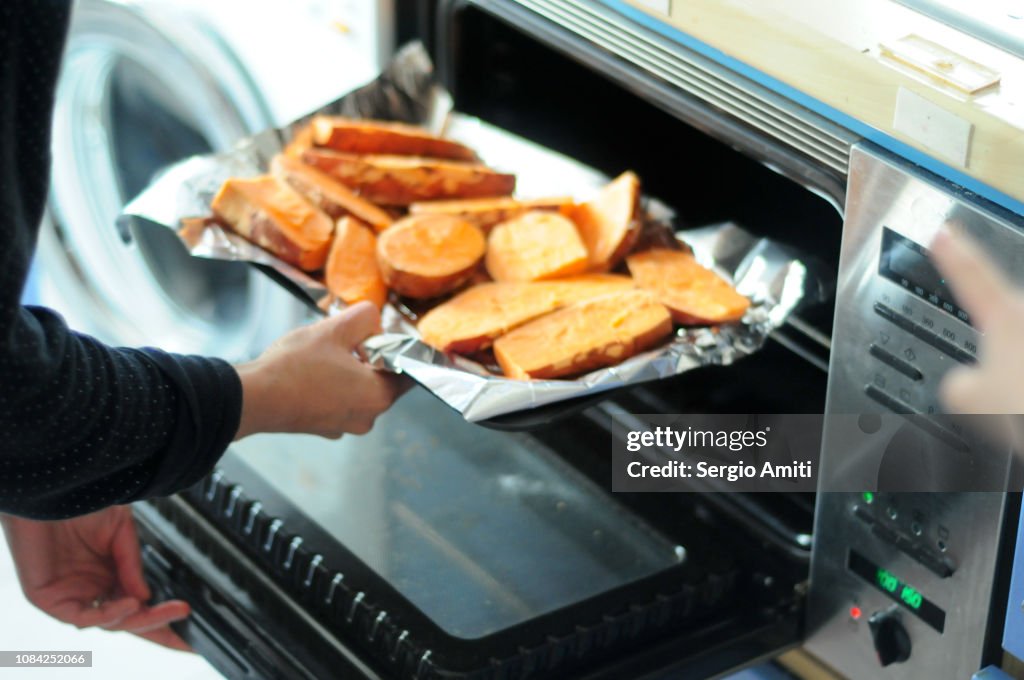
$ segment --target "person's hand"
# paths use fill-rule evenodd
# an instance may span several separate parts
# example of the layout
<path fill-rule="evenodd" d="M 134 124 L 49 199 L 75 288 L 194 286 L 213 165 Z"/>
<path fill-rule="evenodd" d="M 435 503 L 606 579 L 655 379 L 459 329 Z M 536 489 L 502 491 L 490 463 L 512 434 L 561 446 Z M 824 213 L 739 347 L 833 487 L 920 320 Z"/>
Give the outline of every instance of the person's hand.
<path fill-rule="evenodd" d="M 21 587 L 30 602 L 54 618 L 81 628 L 99 627 L 114 631 L 127 631 L 151 641 L 174 649 L 189 650 L 189 646 L 171 630 L 168 624 L 186 618 L 190 612 L 189 604 L 178 600 L 164 602 L 151 606 L 147 605 L 151 592 L 143 577 L 140 549 L 131 512 L 127 506 L 115 506 L 98 512 L 67 520 L 39 521 L 4 516 L 0 519 L 13 557 Z"/>
<path fill-rule="evenodd" d="M 254 361 L 236 367 L 243 385 L 242 417 L 236 439 L 258 432 L 286 432 L 315 434 L 335 439 L 346 433 L 363 434 L 371 429 L 377 415 L 386 410 L 409 384 L 406 378 L 376 370 L 357 358 L 356 349 L 368 337 L 381 331 L 378 310 L 371 303 L 358 303 L 338 314 L 286 334 Z"/>
<path fill-rule="evenodd" d="M 994 262 L 968 236 L 944 229 L 934 240 L 931 250 L 936 265 L 949 284 L 959 304 L 970 315 L 973 325 L 980 331 L 977 365 L 957 367 L 949 372 L 942 381 L 940 392 L 944 403 L 951 412 L 970 414 L 1024 414 L 1024 362 L 1021 358 L 1021 349 L 1024 345 L 1024 292 L 1009 281 Z"/>

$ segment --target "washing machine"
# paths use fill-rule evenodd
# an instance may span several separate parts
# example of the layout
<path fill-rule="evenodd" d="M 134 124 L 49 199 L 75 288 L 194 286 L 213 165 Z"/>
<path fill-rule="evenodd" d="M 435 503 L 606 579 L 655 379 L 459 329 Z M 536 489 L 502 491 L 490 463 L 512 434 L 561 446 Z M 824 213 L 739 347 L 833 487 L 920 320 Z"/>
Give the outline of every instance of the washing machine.
<path fill-rule="evenodd" d="M 189 155 L 227 148 L 243 136 L 297 118 L 374 77 L 393 49 L 393 7 L 390 0 L 219 0 L 215 2 L 153 0 L 134 2 L 79 0 L 75 3 L 57 95 L 53 127 L 53 164 L 50 200 L 25 301 L 58 309 L 73 328 L 115 345 L 150 345 L 177 352 L 210 355 L 236 362 L 256 355 L 283 332 L 311 318 L 310 313 L 273 282 L 246 264 L 190 258 L 173 233 L 157 226 L 120 231 L 114 221 L 124 203 L 145 187 L 162 167 Z"/>

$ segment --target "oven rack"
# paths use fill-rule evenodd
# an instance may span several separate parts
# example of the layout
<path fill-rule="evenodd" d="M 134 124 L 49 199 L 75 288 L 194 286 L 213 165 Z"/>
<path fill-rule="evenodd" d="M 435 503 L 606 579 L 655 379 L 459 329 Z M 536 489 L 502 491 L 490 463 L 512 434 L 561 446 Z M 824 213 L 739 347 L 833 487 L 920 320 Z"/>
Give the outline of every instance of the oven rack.
<path fill-rule="evenodd" d="M 354 643 L 390 673 L 419 680 L 462 678 L 477 680 L 515 680 L 519 678 L 564 677 L 612 655 L 620 655 L 699 621 L 707 614 L 726 606 L 734 597 L 739 573 L 733 565 L 710 572 L 685 565 L 581 603 L 473 641 L 446 635 L 387 584 L 331 539 L 318 535 L 314 524 L 275 514 L 220 469 L 180 496 L 305 610 L 344 643 Z M 190 521 L 173 502 L 157 499 L 151 506 L 179 529 L 187 532 Z M 233 565 L 218 565 L 230 571 Z"/>

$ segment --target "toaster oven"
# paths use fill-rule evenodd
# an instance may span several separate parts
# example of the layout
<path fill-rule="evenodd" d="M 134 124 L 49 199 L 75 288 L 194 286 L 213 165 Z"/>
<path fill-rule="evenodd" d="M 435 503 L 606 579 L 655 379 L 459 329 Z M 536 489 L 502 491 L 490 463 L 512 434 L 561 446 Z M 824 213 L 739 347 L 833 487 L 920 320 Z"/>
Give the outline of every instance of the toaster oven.
<path fill-rule="evenodd" d="M 137 506 L 146 570 L 161 597 L 185 597 L 195 613 L 179 632 L 225 676 L 241 678 L 705 678 L 725 675 L 801 647 L 816 656 L 826 677 L 876 678 L 963 677 L 997 660 L 1009 573 L 1003 568 L 1020 508 L 1015 494 L 799 493 L 610 493 L 611 418 L 620 413 L 915 413 L 942 424 L 934 402 L 936 381 L 949 366 L 974 360 L 975 332 L 949 300 L 936 298 L 925 260 L 916 279 L 878 263 L 897 246 L 920 255 L 950 209 L 960 210 L 992 245 L 1017 244 L 1024 212 L 1006 181 L 981 181 L 760 73 L 680 28 L 678 3 L 583 2 L 578 0 L 444 0 L 397 6 L 399 37 L 425 41 L 457 108 L 614 175 L 630 168 L 679 213 L 681 227 L 731 220 L 805 252 L 822 289 L 758 353 L 730 366 L 712 366 L 620 392 L 562 420 L 517 433 L 470 424 L 419 388 L 381 417 L 370 435 L 333 442 L 295 436 L 255 436 L 232 447 L 214 474 L 186 493 Z M 842 453 L 826 431 L 821 464 L 827 469 Z"/>

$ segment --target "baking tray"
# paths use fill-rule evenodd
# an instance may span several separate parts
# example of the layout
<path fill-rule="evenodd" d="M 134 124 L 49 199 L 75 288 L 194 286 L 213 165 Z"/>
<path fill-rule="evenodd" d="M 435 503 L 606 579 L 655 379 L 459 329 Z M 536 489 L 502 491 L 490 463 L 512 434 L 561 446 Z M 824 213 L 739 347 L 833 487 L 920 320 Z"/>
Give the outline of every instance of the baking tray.
<path fill-rule="evenodd" d="M 470 421 L 503 429 L 525 429 L 547 423 L 588 406 L 612 390 L 676 375 L 705 365 L 728 365 L 759 350 L 773 330 L 780 327 L 800 304 L 819 297 L 821 288 L 797 253 L 769 239 L 761 238 L 730 222 L 675 233 L 692 250 L 699 261 L 727 278 L 754 302 L 741 322 L 722 326 L 681 328 L 664 346 L 641 353 L 617 365 L 597 370 L 573 379 L 523 381 L 505 378 L 478 361 L 437 351 L 421 341 L 407 309 L 394 297 L 382 310 L 383 333 L 368 339 L 362 347 L 367 360 L 380 369 L 405 373 Z M 421 44 L 403 47 L 377 79 L 290 124 L 242 139 L 228 152 L 190 157 L 167 168 L 125 208 L 118 221 L 124 229 L 132 220 L 175 230 L 192 256 L 252 263 L 312 307 L 326 294 L 323 283 L 214 223 L 201 229 L 183 229 L 189 218 L 208 216 L 213 196 L 225 179 L 265 174 L 271 160 L 315 114 L 331 114 L 402 121 L 423 125 L 473 147 L 488 165 L 517 175 L 517 195 L 523 198 L 566 195 L 585 200 L 610 179 L 590 167 L 481 120 L 452 110 L 452 97 L 434 81 L 432 64 Z M 646 222 L 671 233 L 676 212 L 661 200 L 645 195 L 643 205 Z"/>

